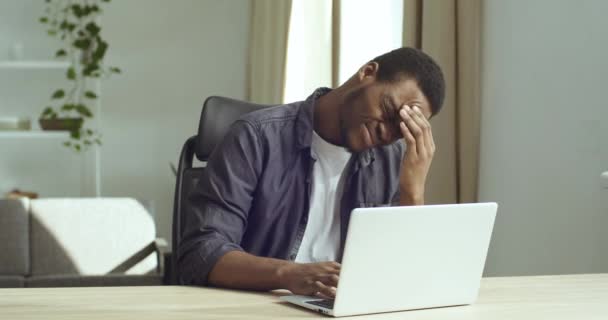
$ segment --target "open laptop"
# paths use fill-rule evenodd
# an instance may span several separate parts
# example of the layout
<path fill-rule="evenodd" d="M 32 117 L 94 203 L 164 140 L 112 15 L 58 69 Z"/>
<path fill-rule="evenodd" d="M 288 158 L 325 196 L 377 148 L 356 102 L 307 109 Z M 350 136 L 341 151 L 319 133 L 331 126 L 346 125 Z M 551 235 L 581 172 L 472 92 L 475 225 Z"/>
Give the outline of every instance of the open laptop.
<path fill-rule="evenodd" d="M 497 209 L 497 203 L 438 205 L 401 207 L 359 208 L 352 211 L 342 262 L 340 277 L 335 299 L 325 300 L 320 298 L 294 295 L 285 296 L 281 299 L 334 317 L 386 312 L 472 304 L 477 297 Z"/>

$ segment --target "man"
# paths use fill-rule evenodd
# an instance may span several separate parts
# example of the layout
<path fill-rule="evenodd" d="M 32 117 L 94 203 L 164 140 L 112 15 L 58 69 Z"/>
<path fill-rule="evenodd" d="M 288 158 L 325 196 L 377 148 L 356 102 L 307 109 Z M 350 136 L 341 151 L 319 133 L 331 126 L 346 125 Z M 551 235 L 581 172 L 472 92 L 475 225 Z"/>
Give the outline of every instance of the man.
<path fill-rule="evenodd" d="M 380 56 L 362 66 L 350 79 L 334 90 L 318 88 L 307 100 L 262 110 L 245 115 L 233 125 L 221 144 L 217 146 L 210 158 L 197 188 L 189 197 L 194 211 L 185 217 L 184 231 L 178 254 L 181 283 L 257 290 L 288 289 L 296 294 L 334 296 L 339 278 L 341 256 L 351 210 L 356 207 L 388 205 L 423 205 L 425 182 L 435 149 L 429 118 L 438 113 L 443 103 L 445 87 L 442 71 L 429 56 L 416 49 L 400 48 Z"/>

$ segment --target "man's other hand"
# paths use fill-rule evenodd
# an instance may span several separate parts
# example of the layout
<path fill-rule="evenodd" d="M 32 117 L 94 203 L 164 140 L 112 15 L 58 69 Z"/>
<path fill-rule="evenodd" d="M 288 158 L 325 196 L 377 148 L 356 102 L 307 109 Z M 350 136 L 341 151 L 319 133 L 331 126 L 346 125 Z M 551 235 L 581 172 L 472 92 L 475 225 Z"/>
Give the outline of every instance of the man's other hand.
<path fill-rule="evenodd" d="M 400 201 L 401 205 L 420 205 L 424 204 L 424 195 L 426 180 L 436 148 L 433 137 L 430 123 L 422 113 L 420 108 L 416 106 L 411 107 L 406 105 L 400 110 L 401 123 L 400 121 L 400 129 L 405 141 L 407 147 L 404 158 L 402 162 L 400 177 Z"/>

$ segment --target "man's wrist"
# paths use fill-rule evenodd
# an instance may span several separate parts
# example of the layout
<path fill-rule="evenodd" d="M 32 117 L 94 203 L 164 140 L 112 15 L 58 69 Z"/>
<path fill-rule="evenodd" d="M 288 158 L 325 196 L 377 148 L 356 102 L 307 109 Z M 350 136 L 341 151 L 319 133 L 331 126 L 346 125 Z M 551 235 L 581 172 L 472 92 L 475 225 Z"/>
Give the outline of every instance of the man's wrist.
<path fill-rule="evenodd" d="M 280 288 L 282 289 L 286 289 L 289 287 L 287 274 L 289 273 L 289 269 L 292 268 L 295 263 L 290 261 L 285 260 L 280 263 L 277 266 L 275 270 L 274 276 L 276 285 Z"/>
<path fill-rule="evenodd" d="M 407 206 L 424 205 L 424 193 L 422 192 L 415 192 L 407 191 L 403 189 L 401 189 L 400 194 L 400 198 L 399 196 L 401 206 Z"/>

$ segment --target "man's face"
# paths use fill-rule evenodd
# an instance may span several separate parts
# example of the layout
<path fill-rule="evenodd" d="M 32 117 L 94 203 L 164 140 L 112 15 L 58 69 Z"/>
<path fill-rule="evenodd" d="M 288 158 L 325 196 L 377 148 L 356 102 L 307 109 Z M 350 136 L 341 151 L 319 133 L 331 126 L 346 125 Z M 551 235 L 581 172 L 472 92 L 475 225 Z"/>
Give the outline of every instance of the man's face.
<path fill-rule="evenodd" d="M 378 146 L 390 144 L 403 137 L 398 125 L 400 121 L 399 110 L 405 105 L 418 106 L 428 120 L 432 113 L 428 101 L 418 86 L 415 80 L 405 79 L 394 83 L 386 83 L 374 81 L 357 89 L 345 97 L 345 102 L 340 111 L 340 124 L 341 134 L 346 144 L 346 148 L 353 152 L 360 152 Z"/>

